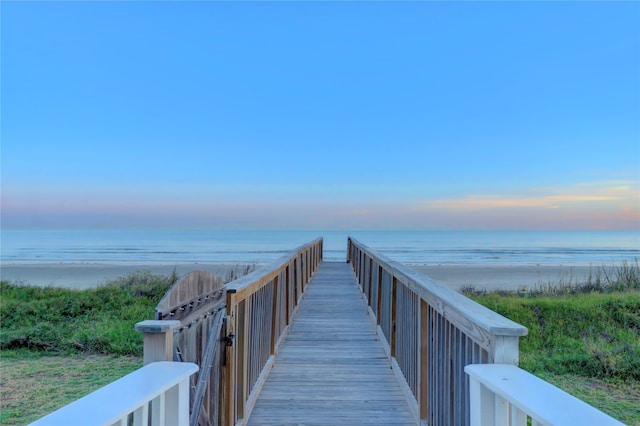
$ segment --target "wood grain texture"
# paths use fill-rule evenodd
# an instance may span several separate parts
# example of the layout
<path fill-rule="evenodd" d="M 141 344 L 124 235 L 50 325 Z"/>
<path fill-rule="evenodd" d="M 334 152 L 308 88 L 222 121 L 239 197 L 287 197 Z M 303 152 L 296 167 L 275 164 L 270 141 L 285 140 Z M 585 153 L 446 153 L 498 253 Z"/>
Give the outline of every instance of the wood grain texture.
<path fill-rule="evenodd" d="M 467 298 L 461 294 L 440 284 L 428 277 L 410 268 L 383 255 L 350 237 L 348 243 L 351 262 L 363 270 L 366 259 L 370 258 L 375 259 L 382 269 L 403 285 L 409 288 L 427 302 L 449 321 L 475 340 L 485 348 L 489 348 L 492 336 L 498 335 L 509 336 L 525 336 L 528 331 L 525 327 L 510 320 Z M 364 273 L 356 270 L 357 277 L 361 277 Z"/>
<path fill-rule="evenodd" d="M 395 362 L 414 398 L 410 398 L 411 406 L 417 405 L 422 422 L 438 426 L 469 425 L 469 407 L 468 378 L 464 372 L 464 367 L 469 364 L 484 363 L 504 363 L 517 365 L 519 336 L 527 333 L 525 328 L 472 301 L 450 289 L 445 288 L 429 278 L 385 257 L 349 238 L 348 247 L 349 259 L 363 295 L 367 296 L 371 314 L 379 312 L 378 322 L 380 339 Z M 378 286 L 380 290 L 378 295 L 373 289 Z"/>
<path fill-rule="evenodd" d="M 363 425 L 368 424 L 401 425 L 413 425 L 417 423 L 409 408 L 405 395 L 394 374 L 368 314 L 368 309 L 349 264 L 339 262 L 323 262 L 312 279 L 290 327 L 289 333 L 276 357 L 275 363 L 260 393 L 248 422 L 249 425 L 318 424 Z"/>
<path fill-rule="evenodd" d="M 208 309 L 219 304 L 224 303 L 224 293 L 222 289 L 224 283 L 221 278 L 206 271 L 194 271 L 182 276 L 166 293 L 156 307 L 156 319 L 161 320 L 166 319 L 179 320 L 204 307 Z"/>

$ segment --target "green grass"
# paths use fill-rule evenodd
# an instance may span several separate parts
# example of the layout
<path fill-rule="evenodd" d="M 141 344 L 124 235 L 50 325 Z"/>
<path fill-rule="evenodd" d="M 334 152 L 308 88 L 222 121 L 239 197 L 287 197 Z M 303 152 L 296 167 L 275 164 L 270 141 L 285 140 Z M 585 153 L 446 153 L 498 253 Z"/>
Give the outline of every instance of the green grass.
<path fill-rule="evenodd" d="M 555 374 L 547 372 L 537 372 L 537 376 L 573 395 L 624 423 L 630 426 L 640 426 L 640 382 L 631 380 L 623 381 L 607 378 L 595 378 L 569 374 Z"/>
<path fill-rule="evenodd" d="M 94 289 L 80 290 L 46 287 L 36 287 L 18 283 L 0 282 L 0 425 L 10 426 L 27 424 L 87 394 L 120 378 L 142 366 L 143 335 L 133 329 L 136 323 L 154 317 L 155 307 L 176 279 L 175 273 L 170 276 L 154 275 L 147 271 L 139 271 Z M 225 277 L 228 282 L 256 269 L 256 265 L 237 265 Z"/>
<path fill-rule="evenodd" d="M 634 265 L 624 265 L 613 274 L 599 273 L 584 283 L 577 283 L 572 280 L 541 285 L 531 291 L 503 291 L 491 293 L 477 292 L 467 287 L 464 293 L 481 304 L 528 328 L 530 334 L 520 339 L 520 367 L 536 375 L 619 420 L 629 425 L 640 425 L 640 288 L 637 261 Z"/>
<path fill-rule="evenodd" d="M 29 350 L 0 350 L 0 424 L 8 426 L 25 425 L 128 374 L 142 366 L 142 359 L 135 357 L 118 357 L 93 355 L 85 356 L 76 355 L 71 357 L 51 356 Z"/>
<path fill-rule="evenodd" d="M 141 367 L 143 335 L 133 329 L 136 322 L 153 318 L 155 306 L 175 279 L 175 275 L 168 277 L 141 271 L 121 278 L 98 288 L 80 291 L 60 288 L 38 287 L 0 282 L 0 425 L 25 425 Z"/>
<path fill-rule="evenodd" d="M 142 356 L 142 335 L 133 329 L 136 322 L 153 318 L 155 306 L 176 278 L 152 274 L 145 271 L 140 271 L 94 289 L 80 291 L 60 288 L 38 287 L 0 282 L 0 349 L 24 349 L 53 354 L 102 354 Z"/>
<path fill-rule="evenodd" d="M 546 372 L 581 375 L 587 377 L 605 377 L 623 380 L 640 380 L 640 291 L 616 293 L 590 293 L 559 296 L 527 296 L 492 294 L 471 296 L 478 302 L 508 318 L 529 328 L 529 334 L 520 340 L 520 366 L 533 373 Z"/>

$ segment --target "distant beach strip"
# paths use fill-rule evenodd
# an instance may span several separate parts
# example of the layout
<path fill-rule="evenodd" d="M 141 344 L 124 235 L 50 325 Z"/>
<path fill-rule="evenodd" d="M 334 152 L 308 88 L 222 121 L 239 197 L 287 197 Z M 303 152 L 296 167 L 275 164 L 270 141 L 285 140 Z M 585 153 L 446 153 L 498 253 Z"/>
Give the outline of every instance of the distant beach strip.
<path fill-rule="evenodd" d="M 393 260 L 403 263 L 455 290 L 463 286 L 473 286 L 479 289 L 515 289 L 560 281 L 581 281 L 600 268 L 624 262 L 637 262 L 640 257 L 640 231 L 347 231 L 245 231 L 153 229 L 143 230 L 10 230 L 1 229 L 2 242 L 0 262 L 0 279 L 40 286 L 55 286 L 77 288 L 91 288 L 140 270 L 168 276 L 175 272 L 178 276 L 196 270 L 204 270 L 225 278 L 233 269 L 243 265 L 262 265 L 277 259 L 291 250 L 320 236 L 324 237 L 323 258 L 330 261 L 346 261 L 347 237 L 352 236 Z"/>
<path fill-rule="evenodd" d="M 3 265 L 0 269 L 0 278 L 4 280 L 38 286 L 51 286 L 81 289 L 92 288 L 140 270 L 147 270 L 151 273 L 170 276 L 174 270 L 178 276 L 197 270 L 204 270 L 225 278 L 239 264 L 211 264 L 147 265 L 122 265 L 104 264 L 42 263 L 40 264 L 23 264 Z M 448 264 L 429 266 L 410 264 L 407 265 L 446 286 L 456 290 L 469 285 L 485 290 L 530 288 L 540 283 L 555 282 L 559 280 L 580 280 L 587 277 L 593 268 L 586 266 L 566 266 L 544 265 L 533 266 L 521 265 L 478 265 L 462 264 L 456 265 Z"/>

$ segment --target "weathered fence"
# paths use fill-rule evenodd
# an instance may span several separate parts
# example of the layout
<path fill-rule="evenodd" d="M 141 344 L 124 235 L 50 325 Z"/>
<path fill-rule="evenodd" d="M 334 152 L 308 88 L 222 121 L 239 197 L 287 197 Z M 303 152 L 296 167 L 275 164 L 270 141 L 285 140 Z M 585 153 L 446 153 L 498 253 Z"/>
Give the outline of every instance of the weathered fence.
<path fill-rule="evenodd" d="M 156 319 L 139 323 L 135 328 L 145 333 L 144 363 L 167 359 L 196 363 L 201 370 L 190 379 L 190 426 L 233 425 L 247 420 L 257 393 L 273 362 L 273 356 L 287 332 L 288 326 L 309 281 L 322 259 L 322 237 L 300 247 L 277 260 L 225 285 L 218 277 L 199 271 L 186 274 L 169 290 L 156 309 Z"/>
<path fill-rule="evenodd" d="M 401 372 L 409 390 L 416 416 L 430 425 L 469 425 L 469 380 L 463 369 L 468 364 L 502 363 L 518 365 L 519 337 L 527 334 L 526 328 L 482 306 L 460 294 L 401 264 L 382 255 L 349 237 L 347 252 L 347 260 L 352 263 L 357 278 L 368 301 L 371 315 L 376 318 L 380 337 L 385 343 L 395 370 Z"/>

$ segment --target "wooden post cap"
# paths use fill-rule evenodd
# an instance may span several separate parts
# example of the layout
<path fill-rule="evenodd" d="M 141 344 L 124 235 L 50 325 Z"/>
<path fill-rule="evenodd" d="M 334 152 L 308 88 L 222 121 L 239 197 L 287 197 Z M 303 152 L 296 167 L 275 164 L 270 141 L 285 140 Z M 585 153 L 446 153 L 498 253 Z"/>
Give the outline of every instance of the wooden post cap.
<path fill-rule="evenodd" d="M 164 333 L 168 331 L 179 327 L 181 323 L 177 320 L 146 320 L 135 324 L 135 330 L 140 332 L 147 333 Z"/>

